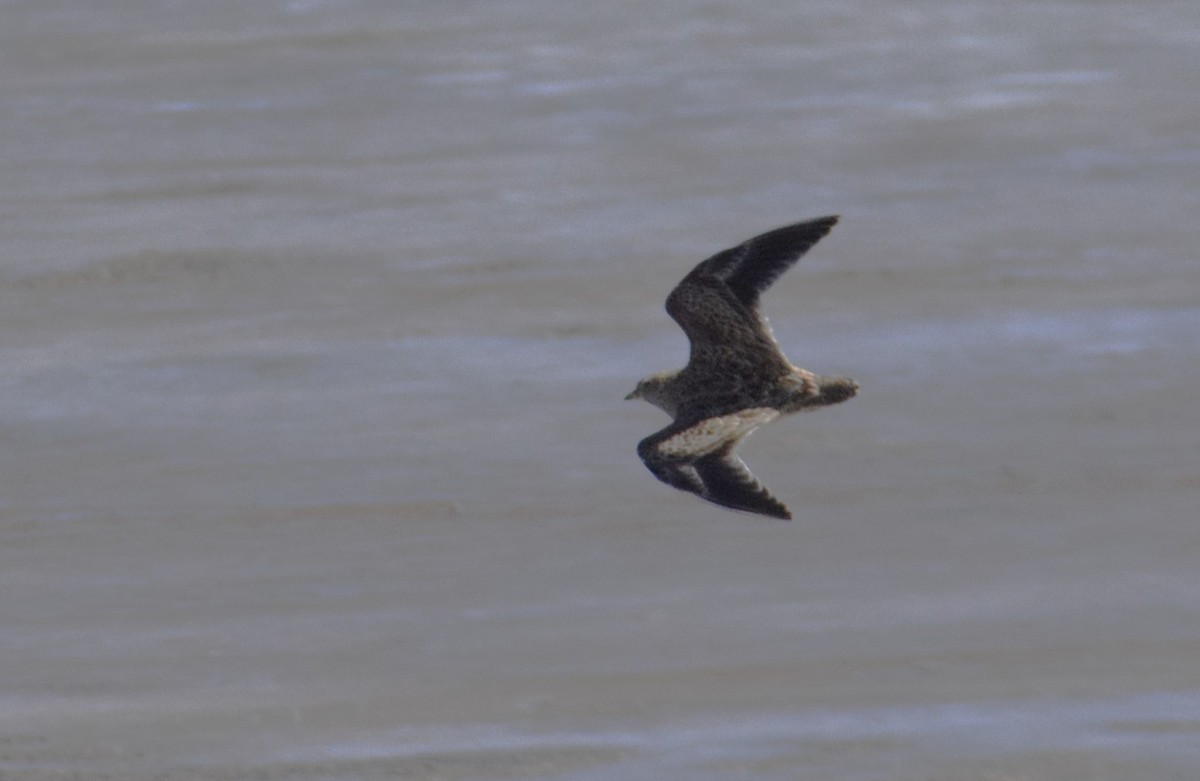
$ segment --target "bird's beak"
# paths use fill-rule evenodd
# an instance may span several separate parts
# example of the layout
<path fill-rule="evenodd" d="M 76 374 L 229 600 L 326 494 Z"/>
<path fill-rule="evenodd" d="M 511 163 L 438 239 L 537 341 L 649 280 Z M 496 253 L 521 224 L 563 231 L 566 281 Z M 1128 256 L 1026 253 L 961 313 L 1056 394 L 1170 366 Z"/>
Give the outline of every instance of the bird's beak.
<path fill-rule="evenodd" d="M 625 400 L 634 400 L 638 398 L 638 393 L 636 389 L 624 397 Z"/>

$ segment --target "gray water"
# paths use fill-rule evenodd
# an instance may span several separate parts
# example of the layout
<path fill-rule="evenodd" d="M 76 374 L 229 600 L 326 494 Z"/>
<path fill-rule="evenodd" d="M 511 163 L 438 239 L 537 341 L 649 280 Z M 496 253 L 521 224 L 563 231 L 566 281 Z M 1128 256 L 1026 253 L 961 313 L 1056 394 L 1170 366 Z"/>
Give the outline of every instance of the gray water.
<path fill-rule="evenodd" d="M 1194 780 L 1200 770 L 1200 362 L 1200 6 L 1189 2 L 655 2 L 579 5 L 545 2 L 5 0 L 0 13 L 0 777 L 18 779 L 615 779 Z M 740 453 L 797 517 L 791 525 L 727 512 L 656 483 L 633 453 L 637 441 L 667 422 L 653 407 L 621 401 L 639 377 L 683 363 L 687 342 L 661 308 L 666 292 L 699 260 L 765 229 L 832 212 L 843 222 L 763 299 L 778 338 L 798 365 L 859 380 L 863 393 L 847 404 L 764 427 Z"/>

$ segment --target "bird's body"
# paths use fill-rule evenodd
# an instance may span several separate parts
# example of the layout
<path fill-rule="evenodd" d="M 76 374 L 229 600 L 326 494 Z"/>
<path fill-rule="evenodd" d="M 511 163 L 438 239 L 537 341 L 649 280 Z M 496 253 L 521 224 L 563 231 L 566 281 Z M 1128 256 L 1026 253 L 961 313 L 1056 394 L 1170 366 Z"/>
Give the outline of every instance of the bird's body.
<path fill-rule="evenodd" d="M 790 520 L 790 512 L 750 472 L 733 451 L 741 439 L 758 427 L 780 416 L 844 401 L 857 393 L 857 382 L 843 377 L 821 377 L 791 364 L 780 348 L 758 306 L 759 295 L 838 222 L 834 216 L 774 229 L 706 259 L 682 280 L 667 298 L 666 310 L 685 332 L 691 344 L 690 360 L 683 369 L 646 378 L 627 398 L 643 398 L 675 418 L 672 424 L 638 443 L 638 453 L 652 473 L 663 482 L 725 507 Z"/>

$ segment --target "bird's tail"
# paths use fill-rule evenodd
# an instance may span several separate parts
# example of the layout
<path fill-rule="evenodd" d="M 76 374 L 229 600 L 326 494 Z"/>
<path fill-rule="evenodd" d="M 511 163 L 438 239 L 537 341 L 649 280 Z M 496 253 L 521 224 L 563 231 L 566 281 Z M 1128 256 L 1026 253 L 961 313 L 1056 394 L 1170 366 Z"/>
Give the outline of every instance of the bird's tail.
<path fill-rule="evenodd" d="M 826 405 L 840 403 L 857 395 L 860 386 L 855 380 L 845 377 L 818 376 L 817 380 L 820 391 L 821 404 Z"/>
<path fill-rule="evenodd" d="M 843 402 L 857 395 L 860 386 L 855 380 L 845 377 L 815 375 L 813 379 L 816 386 L 817 393 L 800 393 L 795 396 L 793 401 L 780 411 L 786 414 L 817 408 Z"/>

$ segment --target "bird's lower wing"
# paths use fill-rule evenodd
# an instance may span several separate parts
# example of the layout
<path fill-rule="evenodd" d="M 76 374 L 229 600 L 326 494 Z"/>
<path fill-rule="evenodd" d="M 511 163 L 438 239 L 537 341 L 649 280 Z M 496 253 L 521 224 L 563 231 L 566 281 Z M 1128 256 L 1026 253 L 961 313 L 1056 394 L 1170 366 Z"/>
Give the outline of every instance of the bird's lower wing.
<path fill-rule="evenodd" d="M 772 408 L 754 408 L 686 423 L 676 422 L 639 443 L 638 452 L 647 467 L 659 480 L 678 489 L 690 492 L 721 506 L 786 519 L 791 517 L 786 507 L 771 495 L 732 452 L 738 442 L 756 428 L 778 417 L 780 413 Z"/>
<path fill-rule="evenodd" d="M 727 453 L 714 453 L 699 460 L 692 466 L 705 488 L 704 498 L 711 502 L 733 509 L 788 520 L 792 517 L 787 507 L 770 493 L 760 480 L 755 477 L 731 448 Z"/>

